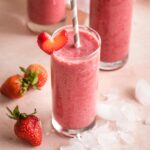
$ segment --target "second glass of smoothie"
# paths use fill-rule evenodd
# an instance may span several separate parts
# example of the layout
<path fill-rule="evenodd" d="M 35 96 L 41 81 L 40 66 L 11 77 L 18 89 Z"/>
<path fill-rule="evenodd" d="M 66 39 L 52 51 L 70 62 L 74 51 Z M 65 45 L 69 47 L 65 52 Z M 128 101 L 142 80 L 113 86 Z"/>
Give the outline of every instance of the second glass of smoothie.
<path fill-rule="evenodd" d="M 65 29 L 68 34 L 68 41 L 66 45 L 62 49 L 57 51 L 53 53 L 51 60 L 51 67 L 52 89 L 52 99 L 53 105 L 52 109 L 53 113 L 52 118 L 52 124 L 56 131 L 65 135 L 71 137 L 81 132 L 93 127 L 95 123 L 95 115 L 96 117 L 95 107 L 98 93 L 98 78 L 99 70 L 100 48 L 100 38 L 98 34 L 92 29 L 87 27 L 81 26 L 79 27 L 81 46 L 75 49 L 73 36 L 74 36 L 73 30 L 72 26 L 65 26 L 57 31 L 56 33 L 60 31 Z"/>
<path fill-rule="evenodd" d="M 132 14 L 133 0 L 90 0 L 90 27 L 91 27 L 97 31 L 100 35 L 102 40 L 101 57 L 100 64 L 100 69 L 105 70 L 114 70 L 120 68 L 126 63 L 128 58 L 129 44 L 130 37 L 131 23 Z"/>
<path fill-rule="evenodd" d="M 27 24 L 28 28 L 32 31 L 35 32 L 39 32 L 46 31 L 51 33 L 55 30 L 64 25 L 65 15 L 65 0 L 27 0 L 28 16 L 29 20 Z"/>

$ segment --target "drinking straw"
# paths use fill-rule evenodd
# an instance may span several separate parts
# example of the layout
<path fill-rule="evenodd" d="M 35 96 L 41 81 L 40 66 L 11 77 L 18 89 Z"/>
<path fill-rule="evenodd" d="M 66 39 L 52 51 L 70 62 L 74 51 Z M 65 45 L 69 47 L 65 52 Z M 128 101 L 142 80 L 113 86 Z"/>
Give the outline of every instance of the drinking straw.
<path fill-rule="evenodd" d="M 72 20 L 74 32 L 74 43 L 76 48 L 79 48 L 80 47 L 80 43 L 79 30 L 78 20 L 77 9 L 77 1 L 75 0 L 71 0 L 71 4 L 72 14 Z"/>

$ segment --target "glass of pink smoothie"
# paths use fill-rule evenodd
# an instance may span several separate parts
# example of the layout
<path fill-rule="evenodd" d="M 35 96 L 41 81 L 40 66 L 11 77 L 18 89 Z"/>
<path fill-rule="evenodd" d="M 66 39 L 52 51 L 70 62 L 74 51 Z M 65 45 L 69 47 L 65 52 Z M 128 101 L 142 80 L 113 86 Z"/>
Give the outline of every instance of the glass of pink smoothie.
<path fill-rule="evenodd" d="M 27 0 L 28 15 L 29 21 L 27 24 L 28 27 L 31 31 L 36 32 L 40 32 L 44 31 L 51 32 L 51 33 L 55 30 L 63 25 L 64 25 L 65 17 L 65 0 Z"/>
<path fill-rule="evenodd" d="M 122 67 L 127 61 L 128 57 L 129 43 L 131 26 L 132 10 L 133 4 L 133 0 L 91 0 L 90 5 L 90 26 L 97 31 L 100 35 L 102 40 L 101 59 L 100 68 L 103 70 L 114 70 Z"/>
<path fill-rule="evenodd" d="M 74 45 L 73 35 L 73 30 L 72 26 L 65 26 L 57 31 L 56 33 L 64 29 L 68 32 L 68 41 L 66 45 L 62 49 L 57 51 L 53 53 L 51 60 L 51 68 L 52 90 L 52 98 L 53 102 L 52 113 L 53 111 L 52 120 L 52 124 L 56 131 L 63 134 L 67 136 L 73 136 L 77 134 L 93 127 L 95 123 L 95 108 L 97 96 L 98 88 L 98 82 L 100 51 L 100 38 L 98 34 L 92 29 L 84 26 L 79 26 L 80 37 L 81 45 L 79 48 L 75 48 Z"/>

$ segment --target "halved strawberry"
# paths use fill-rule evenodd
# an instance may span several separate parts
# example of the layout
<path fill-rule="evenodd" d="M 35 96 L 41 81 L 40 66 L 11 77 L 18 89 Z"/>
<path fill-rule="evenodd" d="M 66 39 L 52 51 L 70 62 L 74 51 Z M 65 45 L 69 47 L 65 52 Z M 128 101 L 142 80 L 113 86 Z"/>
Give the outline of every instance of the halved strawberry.
<path fill-rule="evenodd" d="M 43 32 L 38 35 L 38 39 L 37 41 L 39 46 L 45 53 L 49 54 L 49 55 L 53 53 L 53 51 L 59 50 L 60 49 L 66 44 L 68 40 L 68 36 L 66 31 L 64 30 L 60 31 L 59 33 L 54 36 L 54 37 L 45 32 Z"/>

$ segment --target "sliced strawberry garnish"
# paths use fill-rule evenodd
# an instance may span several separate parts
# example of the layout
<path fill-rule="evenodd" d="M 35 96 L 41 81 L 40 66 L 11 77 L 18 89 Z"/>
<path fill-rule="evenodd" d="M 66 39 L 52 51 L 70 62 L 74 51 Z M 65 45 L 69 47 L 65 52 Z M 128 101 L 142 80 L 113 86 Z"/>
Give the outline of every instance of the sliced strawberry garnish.
<path fill-rule="evenodd" d="M 40 48 L 45 52 L 50 55 L 50 54 L 54 53 L 52 52 L 60 49 L 66 44 L 68 40 L 68 36 L 66 31 L 64 30 L 61 31 L 53 37 L 47 33 L 45 32 L 40 33 L 38 37 L 38 40 L 37 41 Z"/>

